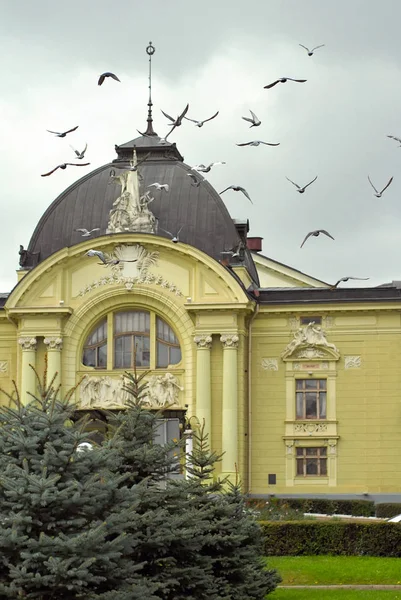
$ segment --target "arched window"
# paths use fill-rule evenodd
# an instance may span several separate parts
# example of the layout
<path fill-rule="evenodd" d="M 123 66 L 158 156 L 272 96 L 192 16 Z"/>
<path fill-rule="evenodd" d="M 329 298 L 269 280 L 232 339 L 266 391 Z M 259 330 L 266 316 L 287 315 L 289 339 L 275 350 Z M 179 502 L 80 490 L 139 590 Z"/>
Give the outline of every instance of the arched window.
<path fill-rule="evenodd" d="M 177 365 L 181 360 L 181 350 L 179 341 L 173 329 L 161 318 L 154 313 L 140 310 L 126 310 L 108 314 L 91 332 L 85 342 L 83 351 L 82 360 L 83 365 L 100 369 L 133 369 L 135 360 L 137 368 L 166 368 L 170 365 Z M 107 352 L 107 333 L 112 333 L 112 347 Z"/>
<path fill-rule="evenodd" d="M 90 334 L 85 342 L 82 361 L 84 365 L 97 368 L 106 368 L 107 364 L 107 320 L 105 317 Z"/>

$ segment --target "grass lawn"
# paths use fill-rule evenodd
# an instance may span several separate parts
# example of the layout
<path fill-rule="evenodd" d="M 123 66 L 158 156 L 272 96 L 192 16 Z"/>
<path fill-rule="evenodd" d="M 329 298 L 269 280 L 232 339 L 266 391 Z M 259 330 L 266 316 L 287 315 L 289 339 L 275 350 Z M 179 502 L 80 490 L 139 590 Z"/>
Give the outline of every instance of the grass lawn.
<path fill-rule="evenodd" d="M 283 580 L 281 585 L 325 585 L 358 584 L 365 585 L 374 584 L 401 585 L 401 562 L 399 558 L 360 556 L 288 556 L 284 557 L 268 557 L 266 561 L 269 568 L 275 568 L 280 574 Z M 392 591 L 392 598 L 401 598 L 401 592 Z M 383 598 L 390 598 L 390 596 L 383 596 Z M 296 596 L 287 596 L 291 599 Z M 377 598 L 373 594 L 371 598 Z M 343 596 L 345 600 L 349 596 Z M 360 598 L 356 594 L 355 598 Z M 281 599 L 281 595 L 276 597 Z M 288 597 L 283 595 L 283 599 Z M 326 596 L 330 598 L 335 596 Z"/>
<path fill-rule="evenodd" d="M 401 591 L 390 590 L 386 591 L 376 590 L 334 590 L 315 590 L 307 589 L 303 590 L 278 589 L 267 596 L 265 600 L 401 600 Z"/>

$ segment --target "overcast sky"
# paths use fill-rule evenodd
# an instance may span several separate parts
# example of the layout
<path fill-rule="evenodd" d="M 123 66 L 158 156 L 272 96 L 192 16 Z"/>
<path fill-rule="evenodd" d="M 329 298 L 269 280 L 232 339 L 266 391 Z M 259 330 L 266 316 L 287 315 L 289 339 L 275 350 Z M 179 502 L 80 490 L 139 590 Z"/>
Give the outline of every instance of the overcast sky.
<path fill-rule="evenodd" d="M 157 49 L 153 59 L 154 126 L 159 135 L 166 135 L 166 121 L 159 109 L 175 115 L 190 103 L 189 117 L 203 119 L 220 110 L 219 116 L 199 130 L 188 121 L 171 136 L 188 165 L 226 160 L 205 176 L 218 192 L 232 184 L 244 186 L 253 200 L 253 206 L 240 193 L 228 192 L 222 196 L 233 218 L 250 218 L 250 235 L 263 237 L 263 254 L 330 283 L 345 275 L 370 277 L 369 286 L 401 278 L 400 250 L 401 246 L 401 147 L 386 135 L 401 137 L 401 4 L 400 0 L 258 0 L 247 4 L 240 0 L 203 0 L 202 4 L 184 0 L 118 0 L 70 0 L 64 3 L 51 0 L 0 0 L 0 53 L 1 57 L 0 108 L 2 233 L 1 237 L 0 292 L 10 291 L 15 284 L 19 244 L 27 246 L 39 218 L 54 199 L 81 175 L 115 158 L 114 144 L 121 144 L 137 136 L 136 130 L 146 127 L 147 77 L 148 64 L 145 49 L 150 39 Z M 87 141 L 90 167 L 79 169 L 70 168 L 43 179 L 39 176 L 61 162 L 75 159 L 69 144 L 81 149 Z M 308 230 L 325 228 L 336 238 L 311 238 L 301 250 L 299 246 Z M 263 86 L 282 76 L 307 79 L 306 84 L 287 83 L 266 91 Z M 279 147 L 238 147 L 234 144 L 255 139 L 281 143 Z M 395 180 L 379 200 L 374 197 L 367 175 L 380 190 L 393 175 Z M 102 71 L 113 71 L 121 78 L 121 84 L 108 79 L 101 88 L 96 80 Z M 258 115 L 263 125 L 250 129 L 242 118 L 251 109 Z M 80 128 L 65 139 L 54 138 L 46 129 L 63 130 L 76 125 Z M 318 175 L 317 181 L 301 196 L 285 177 L 303 185 Z M 298 44 L 309 46 L 326 44 L 311 57 Z"/>

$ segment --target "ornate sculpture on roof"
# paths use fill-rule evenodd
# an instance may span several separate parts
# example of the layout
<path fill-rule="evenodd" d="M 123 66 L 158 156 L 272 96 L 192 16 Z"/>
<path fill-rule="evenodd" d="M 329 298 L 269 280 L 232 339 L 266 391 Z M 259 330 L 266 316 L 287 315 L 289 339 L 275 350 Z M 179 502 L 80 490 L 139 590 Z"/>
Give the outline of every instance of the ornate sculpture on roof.
<path fill-rule="evenodd" d="M 114 171 L 110 181 L 118 183 L 121 187 L 121 193 L 114 202 L 109 214 L 109 219 L 106 233 L 140 232 L 149 233 L 156 233 L 157 221 L 153 213 L 149 210 L 148 206 L 154 199 L 148 191 L 142 195 L 140 193 L 140 182 L 141 178 L 138 169 L 138 163 L 135 148 L 133 154 L 133 158 L 128 169 L 120 172 L 117 176 Z"/>
<path fill-rule="evenodd" d="M 20 245 L 19 252 L 19 263 L 20 267 L 24 269 L 26 268 L 30 268 L 35 267 L 38 261 L 39 252 L 33 253 L 25 249 L 23 245 Z"/>
<path fill-rule="evenodd" d="M 286 358 L 295 354 L 299 358 L 311 358 L 316 357 L 323 358 L 325 355 L 325 350 L 329 350 L 333 356 L 339 356 L 339 352 L 335 344 L 328 342 L 326 338 L 326 334 L 321 327 L 312 322 L 294 332 L 294 336 L 290 343 L 287 346 L 282 354 L 282 358 Z"/>

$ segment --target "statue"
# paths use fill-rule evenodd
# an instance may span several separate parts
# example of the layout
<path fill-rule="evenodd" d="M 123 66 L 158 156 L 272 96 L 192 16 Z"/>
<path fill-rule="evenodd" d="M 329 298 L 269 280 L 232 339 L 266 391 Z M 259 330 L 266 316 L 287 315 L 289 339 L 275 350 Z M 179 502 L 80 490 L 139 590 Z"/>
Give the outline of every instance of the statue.
<path fill-rule="evenodd" d="M 19 254 L 19 263 L 20 267 L 25 268 L 31 268 L 37 265 L 38 259 L 40 253 L 38 252 L 33 253 L 25 249 L 24 249 L 23 245 L 20 245 Z"/>
<path fill-rule="evenodd" d="M 286 357 L 293 354 L 297 348 L 309 347 L 309 349 L 315 349 L 318 347 L 323 347 L 331 349 L 336 353 L 338 353 L 338 349 L 334 344 L 327 341 L 325 332 L 322 330 L 320 326 L 315 326 L 315 322 L 311 322 L 307 326 L 299 328 L 294 334 L 294 338 L 290 342 L 282 354 L 282 357 Z M 304 352 L 305 358 L 312 357 L 311 353 L 308 354 Z M 313 356 L 319 356 L 323 353 L 320 352 L 320 354 L 316 351 Z"/>

